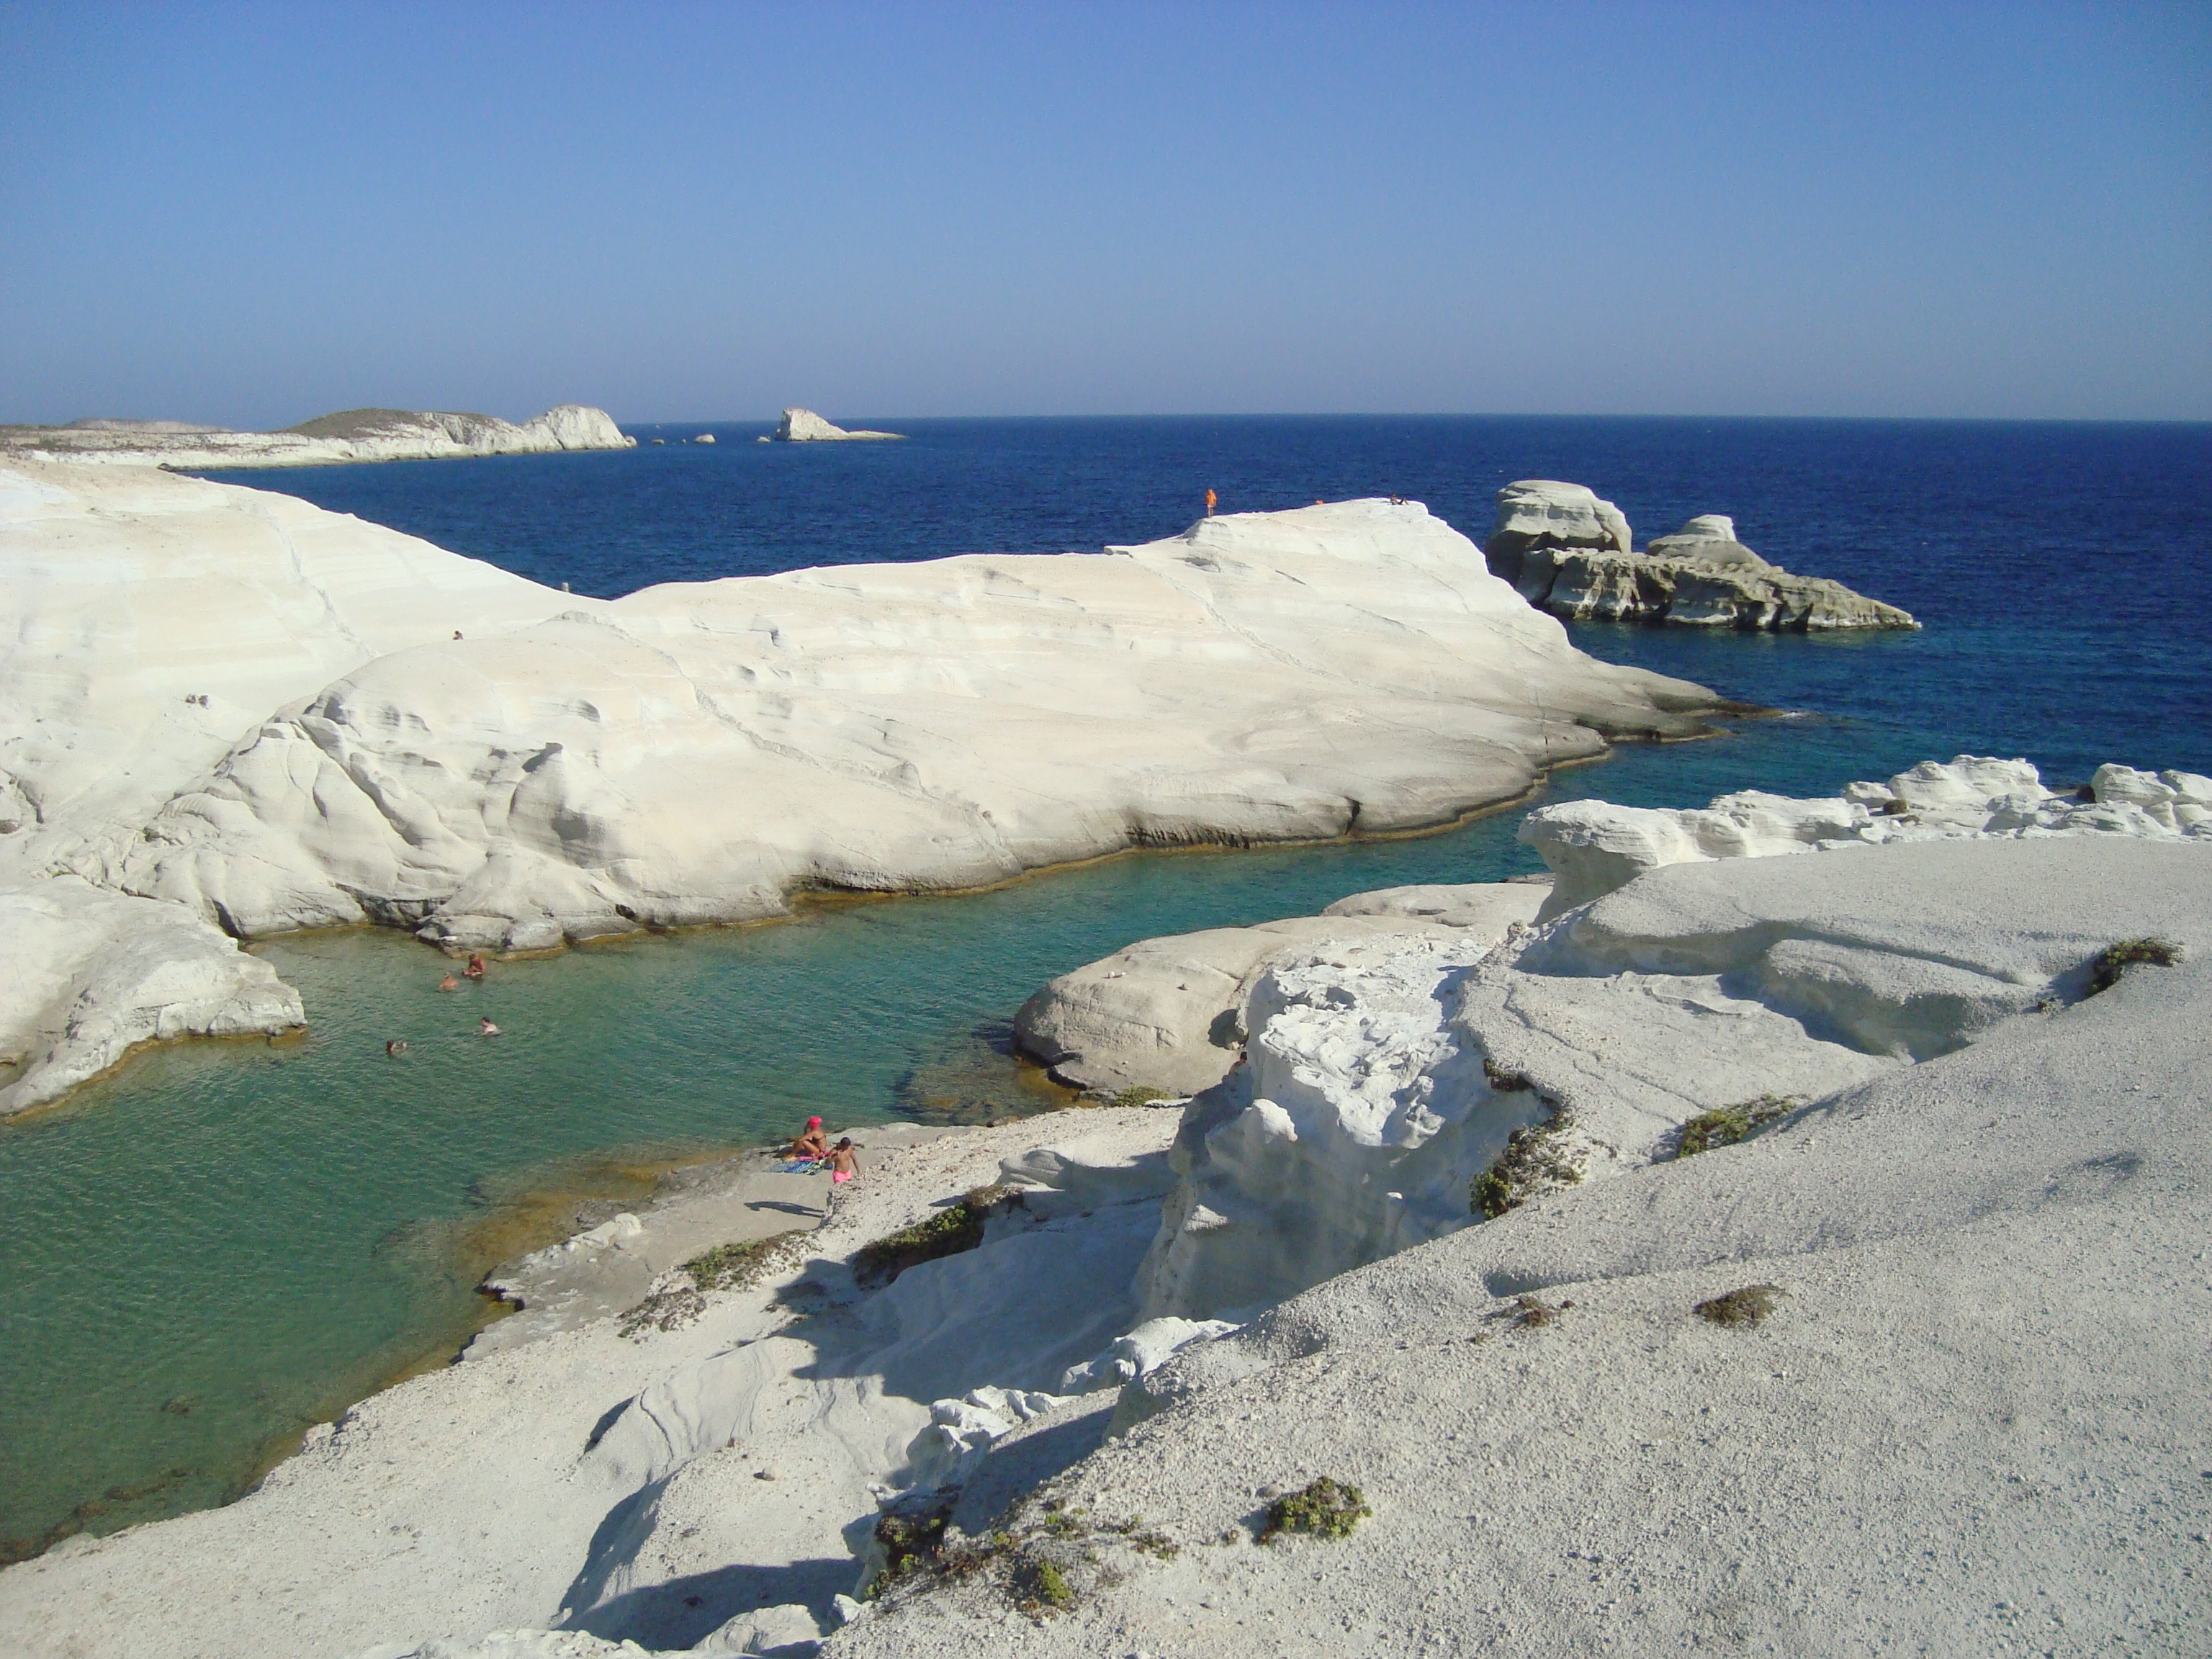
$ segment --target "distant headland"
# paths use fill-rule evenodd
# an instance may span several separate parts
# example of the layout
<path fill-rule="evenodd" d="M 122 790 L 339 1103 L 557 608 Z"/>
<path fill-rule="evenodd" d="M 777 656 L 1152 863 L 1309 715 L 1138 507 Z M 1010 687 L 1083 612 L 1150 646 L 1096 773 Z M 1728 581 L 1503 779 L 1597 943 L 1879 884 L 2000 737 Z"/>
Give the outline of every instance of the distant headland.
<path fill-rule="evenodd" d="M 0 426 L 0 453 L 33 454 L 51 459 L 163 466 L 173 470 L 308 465 L 628 448 L 635 444 L 602 408 L 562 404 L 521 424 L 477 413 L 360 409 L 330 414 L 272 432 L 246 432 L 173 421 L 87 418 L 60 427 Z"/>

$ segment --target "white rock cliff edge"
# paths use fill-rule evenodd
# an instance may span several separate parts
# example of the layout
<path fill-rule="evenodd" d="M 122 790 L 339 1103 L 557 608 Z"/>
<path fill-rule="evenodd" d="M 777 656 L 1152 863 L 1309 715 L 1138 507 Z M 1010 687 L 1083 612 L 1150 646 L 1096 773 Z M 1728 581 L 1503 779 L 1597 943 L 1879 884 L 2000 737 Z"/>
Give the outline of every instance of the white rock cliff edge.
<path fill-rule="evenodd" d="M 1489 574 L 1474 545 L 1417 505 L 1370 501 L 1203 520 L 1181 537 L 1093 556 L 979 556 L 650 588 L 611 603 L 571 598 L 401 535 L 279 495 L 135 469 L 18 459 L 0 469 L 0 891 L 71 876 L 102 891 L 166 902 L 238 938 L 368 921 L 408 927 L 449 946 L 540 948 L 615 931 L 777 916 L 797 890 L 953 890 L 1133 846 L 1309 838 L 1430 825 L 1522 793 L 1553 763 L 1601 753 L 1610 738 L 1686 734 L 1714 699 L 1698 687 L 1594 661 Z M 0 991 L 0 1032 L 26 1057 L 60 1017 L 22 988 L 58 984 L 58 967 Z M 29 1074 L 0 1079 L 0 1111 L 52 1097 Z"/>

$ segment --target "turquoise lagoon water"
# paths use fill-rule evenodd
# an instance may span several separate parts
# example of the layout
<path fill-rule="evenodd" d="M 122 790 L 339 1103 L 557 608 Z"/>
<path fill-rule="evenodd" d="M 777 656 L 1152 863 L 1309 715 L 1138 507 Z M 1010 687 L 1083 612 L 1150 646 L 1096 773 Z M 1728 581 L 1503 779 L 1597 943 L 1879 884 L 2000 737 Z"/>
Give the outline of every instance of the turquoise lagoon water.
<path fill-rule="evenodd" d="M 1432 837 L 1301 848 L 1130 856 L 971 896 L 838 905 L 784 925 L 608 944 L 495 969 L 487 986 L 441 996 L 441 959 L 406 939 L 369 933 L 278 940 L 262 948 L 306 999 L 312 1029 L 295 1042 L 190 1044 L 149 1052 L 58 1109 L 0 1127 L 0 1547 L 12 1557 L 78 1526 L 99 1531 L 234 1498 L 289 1437 L 410 1366 L 447 1358 L 489 1310 L 472 1288 L 489 1263 L 544 1237 L 586 1194 L 635 1198 L 666 1164 L 766 1140 L 812 1112 L 851 1124 L 915 1115 L 965 1121 L 1048 1108 L 1056 1097 L 1006 1054 L 1010 1016 L 1037 984 L 1138 937 L 1310 912 L 1351 891 L 1408 882 L 1483 880 L 1534 867 L 1508 811 Z M 1172 532 L 1206 481 L 1233 507 L 1390 490 L 1418 496 L 1480 538 L 1497 480 L 1536 474 L 1582 479 L 1617 498 L 1647 533 L 1698 511 L 1732 511 L 1753 546 L 1915 610 L 1926 632 L 1861 639 L 1752 638 L 1601 627 L 1577 629 L 1577 643 L 1797 715 L 1742 722 L 1710 742 L 1635 748 L 1556 776 L 1549 794 L 1680 805 L 1742 787 L 1810 793 L 1960 750 L 2028 755 L 2056 781 L 2079 781 L 2101 759 L 2212 770 L 2212 428 L 1970 423 L 1442 420 L 870 422 L 915 432 L 908 444 L 798 448 L 737 442 L 623 453 L 242 476 L 586 592 L 859 557 L 912 558 L 985 547 L 1088 546 Z M 490 1042 L 467 1035 L 488 1011 L 507 1033 Z"/>
<path fill-rule="evenodd" d="M 191 1043 L 150 1051 L 53 1111 L 0 1131 L 0 1200 L 9 1215 L 0 1300 L 10 1358 L 0 1381 L 0 1522 L 18 1553 L 59 1527 L 100 1529 L 234 1498 L 287 1438 L 418 1361 L 448 1357 L 489 1308 L 473 1288 L 481 1273 L 585 1192 L 642 1193 L 640 1169 L 768 1139 L 817 1112 L 836 1124 L 912 1116 L 959 1121 L 1050 1109 L 1065 1097 L 1007 1053 L 1011 1013 L 1043 981 L 1139 936 L 1309 913 L 1350 892 L 1402 883 L 1494 878 L 1538 865 L 1512 838 L 1516 810 L 1437 836 L 1312 848 L 1130 855 L 972 895 L 836 904 L 782 924 L 601 944 L 548 959 L 495 964 L 486 984 L 439 994 L 446 959 L 400 935 L 366 931 L 276 940 L 263 953 L 304 994 L 311 1030 L 298 1041 Z M 1705 796 L 1750 777 L 1799 787 L 1796 722 L 1753 721 L 1713 742 L 1626 749 L 1615 760 L 1560 772 L 1551 793 L 1660 800 Z M 503 1029 L 492 1041 L 471 1035 L 485 1012 Z M 411 1046 L 396 1062 L 381 1050 L 396 1036 Z"/>

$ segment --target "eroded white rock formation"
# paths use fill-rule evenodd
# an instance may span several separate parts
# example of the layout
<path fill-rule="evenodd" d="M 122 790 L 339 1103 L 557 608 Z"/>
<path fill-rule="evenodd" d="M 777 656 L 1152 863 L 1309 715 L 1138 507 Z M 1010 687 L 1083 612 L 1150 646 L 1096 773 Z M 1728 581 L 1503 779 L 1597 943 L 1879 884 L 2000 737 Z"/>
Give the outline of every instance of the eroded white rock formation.
<path fill-rule="evenodd" d="M 1645 870 L 1676 863 L 1790 854 L 1894 842 L 1994 836 L 2030 839 L 2056 835 L 2113 834 L 2146 837 L 2212 839 L 2212 778 L 2170 769 L 2155 775 L 2112 763 L 2099 767 L 2087 792 L 2050 790 L 2026 760 L 1960 755 L 1949 763 L 1927 760 L 1884 782 L 1855 781 L 1833 798 L 1798 799 L 1753 790 L 1723 795 L 1701 810 L 1632 808 L 1589 799 L 1538 808 L 1525 817 L 1517 838 L 1537 849 L 1554 873 L 1554 885 L 1542 914 L 1547 920 L 1621 886 Z"/>
<path fill-rule="evenodd" d="M 863 429 L 848 430 L 836 426 L 811 410 L 795 407 L 784 409 L 773 439 L 781 442 L 888 440 L 900 438 L 904 434 Z"/>
<path fill-rule="evenodd" d="M 1495 524 L 1485 550 L 1492 568 L 1503 578 L 1518 586 L 1524 559 L 1530 551 L 1579 549 L 1626 555 L 1632 550 L 1630 523 L 1614 503 L 1599 498 L 1587 486 L 1551 480 L 1522 480 L 1498 490 Z"/>
<path fill-rule="evenodd" d="M 0 460 L 32 457 L 190 470 L 290 466 L 626 448 L 635 446 L 603 409 L 564 404 L 520 424 L 481 414 L 367 409 L 333 413 L 273 433 L 234 432 L 174 422 L 106 420 L 78 422 L 64 428 L 0 427 Z"/>
<path fill-rule="evenodd" d="M 1279 957 L 1380 935 L 1397 939 L 1432 930 L 1459 941 L 1494 944 L 1512 923 L 1533 921 L 1547 889 L 1517 883 L 1389 889 L 1340 901 L 1318 915 L 1142 940 L 1052 981 L 1025 1002 L 1014 1020 L 1018 1044 L 1064 1084 L 1109 1095 L 1136 1088 L 1187 1097 L 1220 1081 L 1241 1054 L 1246 1034 L 1242 1020 L 1249 991 L 1259 975 Z"/>
<path fill-rule="evenodd" d="M 1435 823 L 1522 791 L 1552 762 L 1601 752 L 1607 737 L 1692 731 L 1699 689 L 1593 661 L 1488 574 L 1472 544 L 1417 506 L 1371 502 L 1203 520 L 1182 538 L 1091 556 L 976 557 L 652 588 L 611 603 L 574 598 L 292 499 L 139 470 L 28 461 L 0 469 L 0 888 L 68 872 L 106 890 L 173 902 L 240 937 L 374 920 L 455 945 L 536 948 L 612 931 L 779 915 L 794 889 L 954 889 L 1133 845 L 1310 837 Z M 52 1011 L 15 1006 L 0 1030 L 46 1029 Z"/>
<path fill-rule="evenodd" d="M 1693 516 L 1679 532 L 1656 539 L 1641 554 L 1632 550 L 1630 526 L 1616 507 L 1580 485 L 1524 480 L 1498 491 L 1496 525 L 1485 549 L 1492 568 L 1535 606 L 1566 618 L 1778 631 L 1917 627 L 1910 613 L 1861 595 L 1831 580 L 1796 575 L 1764 559 L 1736 539 L 1732 519 L 1717 514 Z"/>
<path fill-rule="evenodd" d="M 1140 1310 L 1128 1286 L 1157 1281 L 1162 1113 L 1098 1111 L 1054 1121 L 1079 1133 L 1037 1147 L 1020 1125 L 878 1152 L 800 1282 L 709 1298 L 695 1322 L 624 1341 L 603 1321 L 415 1379 L 349 1412 L 240 1504 L 62 1548 L 0 1577 L 0 1640 L 37 1659 L 192 1639 L 223 1655 L 553 1656 L 808 1643 L 842 1622 L 832 1651 L 898 1659 L 988 1650 L 1010 1629 L 1039 1652 L 1206 1650 L 1259 1656 L 1332 1646 L 1347 1623 L 1392 1652 L 1443 1649 L 1487 1632 L 1510 1651 L 1571 1653 L 1662 1638 L 1818 1647 L 1842 1630 L 1878 1650 L 1899 1625 L 1963 1650 L 2013 1626 L 1983 1607 L 1994 1594 L 2063 1614 L 2065 1632 L 2118 1650 L 2190 1644 L 2204 1616 L 2174 1563 L 2193 1559 L 2193 1480 L 2212 1333 L 2191 1264 L 2211 1220 L 2199 1171 L 2212 1144 L 2197 1080 L 2212 1065 L 2212 857 L 2193 839 L 2089 834 L 1880 846 L 1847 858 L 1723 860 L 1667 868 L 1455 968 L 1424 933 L 1392 957 L 1378 939 L 1270 972 L 1251 1070 L 1292 1103 L 1180 1138 L 1170 1218 L 1194 1174 L 1273 1200 L 1283 1239 L 1256 1241 L 1265 1214 L 1218 1212 L 1178 1282 L 1224 1291 L 1238 1260 L 1282 1283 L 1297 1238 L 1325 1264 L 1395 1209 L 1420 1209 L 1457 1136 L 1529 1108 L 1580 1123 L 1590 1176 L 1311 1286 L 1237 1328 Z M 995 1170 L 1030 1189 L 990 1221 L 981 1246 L 858 1293 L 842 1255 Z M 926 1508 L 998 1553 L 941 1582 L 920 1571 L 864 1608 L 850 1594 L 884 1555 L 876 1519 L 950 1478 Z M 1265 1500 L 1322 1474 L 1358 1484 L 1372 1512 L 1349 1540 L 1249 1547 Z M 1655 1157 L 1684 1113 L 1766 1094 L 1799 1103 L 1744 1144 L 1684 1160 Z M 2115 940 L 2158 934 L 2178 951 L 2087 997 L 2087 960 Z M 1758 1284 L 1778 1286 L 1756 1324 L 1709 1323 L 1693 1305 Z M 1048 1559 L 1073 1591 L 1057 1618 L 1009 1621 Z M 1714 1563 L 1714 1514 L 1760 1573 Z"/>
<path fill-rule="evenodd" d="M 1859 800 L 1796 801 L 1753 793 L 1723 798 L 1702 815 L 1573 802 L 1531 812 L 1522 829 L 1559 874 L 1536 930 L 1515 929 L 1503 944 L 1432 930 L 1278 953 L 1246 994 L 1244 1064 L 1189 1104 L 1172 1158 L 1178 1176 L 1139 1289 L 1147 1315 L 1241 1317 L 1325 1278 L 1468 1225 L 1479 1212 L 1476 1176 L 1506 1171 L 1498 1203 L 1651 1163 L 1688 1118 L 1770 1097 L 1800 1103 L 1954 1049 L 2003 1018 L 2081 994 L 2090 960 L 2106 944 L 2159 932 L 2156 908 L 2142 893 L 2124 905 L 2114 882 L 2058 903 L 2025 872 L 1996 899 L 1978 884 L 1969 902 L 1946 888 L 1957 871 L 2093 867 L 2094 854 L 2022 854 L 2021 864 L 1945 861 L 1940 845 L 2174 846 L 2183 877 L 2205 872 L 2204 779 L 2105 766 L 2095 802 L 2043 792 L 2028 764 L 1966 757 L 1923 764 L 1873 791 L 1896 811 L 1870 816 Z M 1806 866 L 1764 855 L 1841 846 L 1862 852 Z"/>

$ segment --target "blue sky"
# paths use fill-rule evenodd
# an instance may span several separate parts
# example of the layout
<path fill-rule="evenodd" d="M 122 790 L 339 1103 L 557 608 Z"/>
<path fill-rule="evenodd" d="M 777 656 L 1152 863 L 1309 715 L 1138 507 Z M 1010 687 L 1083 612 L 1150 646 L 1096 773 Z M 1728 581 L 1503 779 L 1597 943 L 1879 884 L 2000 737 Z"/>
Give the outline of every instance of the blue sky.
<path fill-rule="evenodd" d="M 95 412 L 274 425 L 362 403 L 532 413 L 559 400 L 601 403 L 625 421 L 771 416 L 789 401 L 837 416 L 1279 411 L 1512 411 L 2212 418 L 2212 5 L 877 5 L 61 6 L 6 0 L 0 22 L 0 419 L 61 421 Z"/>

